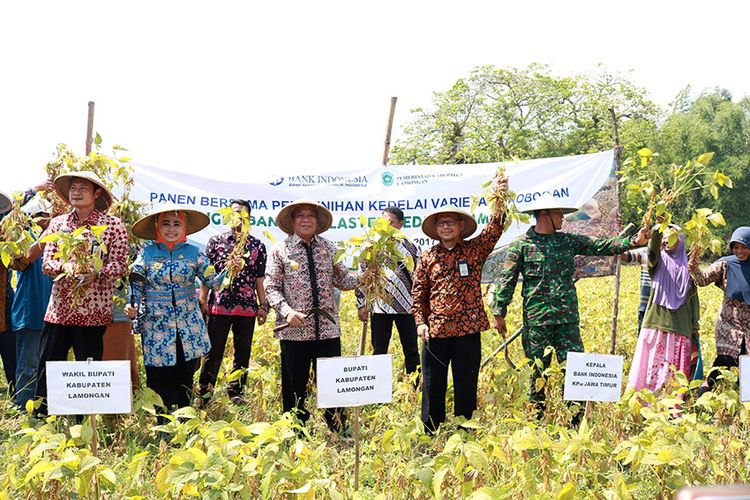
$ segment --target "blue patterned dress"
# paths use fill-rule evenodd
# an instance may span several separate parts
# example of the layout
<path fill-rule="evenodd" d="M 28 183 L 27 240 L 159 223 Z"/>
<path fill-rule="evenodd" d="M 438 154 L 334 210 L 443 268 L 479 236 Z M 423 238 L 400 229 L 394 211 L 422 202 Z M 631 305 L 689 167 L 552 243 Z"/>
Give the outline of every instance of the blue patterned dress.
<path fill-rule="evenodd" d="M 154 243 L 142 249 L 132 269 L 146 276 L 153 285 L 144 288 L 136 286 L 136 303 L 140 304 L 138 317 L 134 330 L 142 335 L 144 362 L 145 366 L 160 367 L 176 365 L 177 339 L 178 335 L 183 348 L 185 361 L 199 358 L 210 350 L 210 341 L 196 295 L 195 278 L 211 288 L 219 280 L 212 268 L 207 274 L 209 263 L 207 258 L 196 246 L 186 243 L 178 243 L 171 251 L 161 243 Z"/>

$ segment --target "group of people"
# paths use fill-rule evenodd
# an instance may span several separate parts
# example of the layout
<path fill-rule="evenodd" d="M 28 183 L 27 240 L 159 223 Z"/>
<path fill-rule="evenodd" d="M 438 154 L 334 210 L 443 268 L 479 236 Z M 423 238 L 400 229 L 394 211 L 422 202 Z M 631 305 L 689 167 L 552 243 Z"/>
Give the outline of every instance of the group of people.
<path fill-rule="evenodd" d="M 181 207 L 159 207 L 134 224 L 131 232 L 148 243 L 139 250 L 128 276 L 128 236 L 122 221 L 107 212 L 115 197 L 91 171 L 57 176 L 52 185 L 72 209 L 51 219 L 46 235 L 105 225 L 102 236 L 91 239 L 90 251 L 103 263 L 99 271 L 62 260 L 57 241 L 34 244 L 27 254 L 10 265 L 20 273 L 14 301 L 9 285 L 6 291 L 8 320 L 0 329 L 15 333 L 13 349 L 7 348 L 8 332 L 0 335 L 6 378 L 15 384 L 16 402 L 21 406 L 34 397 L 46 398 L 45 361 L 65 360 L 72 346 L 76 358 L 129 359 L 135 364 L 132 335 L 124 341 L 110 325 L 117 324 L 112 298 L 122 278 L 129 278 L 130 294 L 119 289 L 127 304 L 121 309 L 141 336 L 147 386 L 160 395 L 166 411 L 192 404 L 195 373 L 199 370 L 197 404 L 207 404 L 213 393 L 230 330 L 233 335 L 235 369 L 244 372 L 226 388 L 233 402 L 241 402 L 255 326 L 265 323 L 270 307 L 276 311 L 274 335 L 280 341 L 282 411 L 294 411 L 303 423 L 310 417 L 304 403 L 317 358 L 342 355 L 336 290 L 356 290 L 359 320 L 370 321 L 374 354 L 387 353 L 394 323 L 399 333 L 407 372 L 417 379 L 421 376 L 422 404 L 421 418 L 428 432 L 434 432 L 445 419 L 448 370 L 453 370 L 454 414 L 469 419 L 476 408 L 482 333 L 490 328 L 481 287 L 482 267 L 504 231 L 506 209 L 496 205 L 485 228 L 473 239 L 478 224 L 469 213 L 448 205 L 425 217 L 421 230 L 438 243 L 423 252 L 405 237 L 400 242 L 400 251 L 418 263 L 412 274 L 403 263 L 384 273 L 386 297 L 367 309 L 364 295 L 358 288 L 367 270 L 353 270 L 334 260 L 337 245 L 320 235 L 332 226 L 333 215 L 322 203 L 304 199 L 286 204 L 275 217 L 278 227 L 289 236 L 267 252 L 264 244 L 237 224 L 209 240 L 204 253 L 186 238 L 210 224 L 205 213 Z M 507 313 L 519 276 L 523 276 L 523 348 L 527 357 L 535 361 L 529 399 L 542 415 L 545 405 L 544 390 L 534 383 L 551 361 L 550 345 L 562 363 L 570 351 L 583 352 L 574 275 L 574 258 L 578 255 L 623 255 L 623 260 L 642 262 L 642 278 L 651 278 L 650 288 L 642 284 L 643 308 L 638 342 L 629 379 L 630 386 L 659 391 L 675 368 L 692 376 L 698 339 L 699 302 L 695 287 L 715 283 L 726 292 L 716 325 L 717 356 L 714 366 L 735 366 L 750 345 L 750 228 L 738 228 L 729 244 L 734 255 L 719 260 L 704 271 L 688 260 L 682 236 L 673 245 L 662 241 L 661 233 L 642 227 L 634 237 L 592 238 L 560 231 L 564 215 L 577 210 L 550 195 L 542 195 L 525 210 L 535 217 L 535 225 L 511 244 L 489 305 L 494 327 L 505 337 Z M 331 430 L 344 433 L 347 423 L 341 409 L 326 409 L 325 420 Z M 397 207 L 388 207 L 383 214 L 395 228 L 402 228 L 405 214 Z M 251 205 L 245 200 L 232 200 L 231 207 L 240 217 L 250 217 Z M 508 187 L 507 177 L 495 177 L 492 187 L 501 200 Z M 48 216 L 43 207 L 27 207 L 29 214 Z M 713 371 L 704 384 L 707 391 L 716 381 Z M 226 269 L 240 270 L 228 281 Z M 74 290 L 83 295 L 76 301 L 69 300 Z M 417 338 L 422 338 L 421 358 Z M 646 251 L 632 252 L 648 244 Z"/>

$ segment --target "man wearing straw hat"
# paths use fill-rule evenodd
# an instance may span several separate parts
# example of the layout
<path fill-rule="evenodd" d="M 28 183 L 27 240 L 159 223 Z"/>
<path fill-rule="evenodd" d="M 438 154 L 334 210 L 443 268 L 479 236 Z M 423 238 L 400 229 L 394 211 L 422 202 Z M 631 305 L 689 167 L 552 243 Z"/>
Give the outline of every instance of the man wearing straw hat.
<path fill-rule="evenodd" d="M 421 417 L 427 431 L 431 433 L 445 420 L 448 365 L 452 365 L 454 388 L 454 414 L 470 419 L 477 405 L 477 386 L 481 353 L 480 333 L 489 328 L 481 291 L 481 274 L 484 263 L 502 234 L 505 212 L 497 205 L 487 225 L 475 239 L 466 239 L 477 230 L 477 223 L 470 214 L 455 207 L 444 207 L 430 214 L 422 224 L 423 233 L 440 242 L 423 253 L 415 273 L 412 291 L 414 315 L 419 336 L 423 339 L 422 362 L 423 387 Z M 508 189 L 507 177 L 495 177 L 495 189 L 499 197 Z"/>
<path fill-rule="evenodd" d="M 334 263 L 334 256 L 337 249 L 334 243 L 320 236 L 332 225 L 332 214 L 324 205 L 312 200 L 302 199 L 286 205 L 278 214 L 276 220 L 278 225 L 289 237 L 275 246 L 270 252 L 266 269 L 266 296 L 269 303 L 276 311 L 275 337 L 280 339 L 283 411 L 297 410 L 300 419 L 304 424 L 310 416 L 304 405 L 311 368 L 315 368 L 315 358 L 341 356 L 340 329 L 337 307 L 334 300 L 334 287 L 343 290 L 352 290 L 358 285 L 359 275 L 349 270 L 344 263 Z M 330 429 L 336 432 L 344 431 L 343 411 L 325 409 L 325 419 Z"/>
<path fill-rule="evenodd" d="M 47 234 L 71 233 L 80 228 L 90 228 L 94 226 L 107 226 L 101 237 L 103 246 L 93 239 L 90 243 L 90 252 L 101 259 L 103 266 L 97 273 L 89 270 L 76 271 L 76 263 L 70 262 L 62 263 L 58 256 L 58 244 L 53 240 L 49 241 L 44 248 L 42 271 L 54 279 L 64 272 L 67 276 L 54 282 L 41 334 L 39 368 L 37 379 L 36 396 L 46 399 L 46 361 L 66 361 L 68 352 L 72 345 L 77 360 L 100 360 L 103 352 L 102 337 L 107 326 L 113 319 L 112 299 L 116 280 L 125 274 L 128 248 L 127 233 L 120 219 L 105 213 L 115 198 L 95 173 L 88 171 L 61 174 L 54 181 L 56 192 L 73 208 L 69 213 L 53 218 L 47 230 Z M 82 295 L 74 306 L 71 298 L 76 290 Z M 46 413 L 46 400 L 40 410 Z"/>
<path fill-rule="evenodd" d="M 232 332 L 234 349 L 233 371 L 248 369 L 256 320 L 258 325 L 264 325 L 269 308 L 265 298 L 264 282 L 267 254 L 265 245 L 257 238 L 249 234 L 249 228 L 244 236 L 244 246 L 239 256 L 233 257 L 234 248 L 243 241 L 243 228 L 241 223 L 225 232 L 210 238 L 206 247 L 206 255 L 218 272 L 222 272 L 233 258 L 242 259 L 243 265 L 237 275 L 225 289 L 217 291 L 201 286 L 201 305 L 208 314 L 207 326 L 212 348 L 204 357 L 199 378 L 201 402 L 206 405 L 211 396 L 223 359 L 230 328 Z M 243 372 L 240 377 L 227 384 L 227 393 L 233 403 L 244 403 L 241 395 L 248 375 Z M 242 199 L 233 199 L 230 204 L 233 211 L 245 217 L 249 217 L 251 212 L 250 202 Z"/>
<path fill-rule="evenodd" d="M 519 274 L 523 274 L 523 327 L 522 342 L 526 358 L 542 360 L 543 368 L 535 366 L 531 381 L 530 401 L 536 406 L 539 417 L 543 415 L 545 404 L 544 388 L 536 390 L 536 380 L 551 361 L 551 356 L 544 354 L 547 346 L 555 347 L 558 360 L 564 362 L 569 351 L 583 352 L 584 348 L 579 329 L 578 301 L 573 276 L 575 268 L 574 259 L 576 255 L 618 255 L 631 248 L 645 244 L 648 240 L 648 231 L 642 228 L 634 238 L 621 237 L 593 239 L 589 237 L 560 231 L 564 215 L 578 211 L 574 207 L 546 192 L 530 204 L 523 212 L 535 215 L 536 223 L 526 233 L 512 242 L 508 250 L 494 295 L 494 325 L 504 337 L 506 330 L 505 318 Z M 578 413 L 574 418 L 574 426 L 581 417 Z"/>

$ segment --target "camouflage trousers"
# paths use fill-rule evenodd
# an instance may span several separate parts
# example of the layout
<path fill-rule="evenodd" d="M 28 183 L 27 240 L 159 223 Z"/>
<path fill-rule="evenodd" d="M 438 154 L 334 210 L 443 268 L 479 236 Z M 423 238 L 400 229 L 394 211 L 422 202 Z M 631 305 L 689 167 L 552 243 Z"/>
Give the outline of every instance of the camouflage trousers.
<path fill-rule="evenodd" d="M 529 400 L 536 405 L 542 413 L 545 406 L 545 392 L 543 387 L 540 391 L 535 390 L 536 380 L 543 375 L 543 371 L 550 366 L 552 355 L 543 355 L 548 346 L 554 347 L 558 363 L 566 362 L 568 351 L 581 352 L 585 350 L 581 339 L 579 327 L 577 323 L 562 324 L 535 326 L 525 326 L 522 338 L 522 344 L 526 357 L 533 361 L 539 359 L 543 362 L 541 367 L 535 364 L 532 373 Z"/>

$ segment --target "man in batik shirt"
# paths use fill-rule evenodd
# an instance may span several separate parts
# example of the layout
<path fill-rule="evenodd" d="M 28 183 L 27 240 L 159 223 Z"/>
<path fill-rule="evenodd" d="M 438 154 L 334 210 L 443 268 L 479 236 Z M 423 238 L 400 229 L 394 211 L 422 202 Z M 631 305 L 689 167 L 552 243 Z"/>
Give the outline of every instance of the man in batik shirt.
<path fill-rule="evenodd" d="M 46 232 L 49 236 L 56 233 L 71 233 L 81 227 L 107 226 L 101 237 L 102 246 L 92 237 L 89 244 L 91 253 L 98 256 L 104 264 L 99 272 L 87 271 L 76 274 L 76 265 L 72 262 L 62 262 L 58 256 L 58 244 L 54 241 L 48 242 L 44 248 L 42 271 L 54 279 L 66 270 L 69 275 L 54 282 L 41 333 L 40 354 L 36 392 L 36 396 L 46 399 L 46 361 L 66 361 L 69 349 L 73 347 L 76 360 L 83 361 L 88 359 L 101 360 L 103 351 L 103 335 L 107 326 L 113 319 L 112 303 L 115 283 L 126 271 L 128 246 L 127 233 L 121 220 L 106 213 L 114 198 L 102 181 L 93 172 L 81 171 L 58 176 L 54 181 L 55 188 L 60 196 L 73 207 L 72 212 L 53 218 Z M 75 293 L 80 294 L 76 303 L 72 299 Z M 39 410 L 46 413 L 46 404 Z"/>
<path fill-rule="evenodd" d="M 290 236 L 273 247 L 269 256 L 266 277 L 266 295 L 269 303 L 276 311 L 275 337 L 280 340 L 283 411 L 286 412 L 296 408 L 298 416 L 304 424 L 310 416 L 304 405 L 311 368 L 315 369 L 315 360 L 319 357 L 341 356 L 340 328 L 337 307 L 334 300 L 334 287 L 340 290 L 353 290 L 358 284 L 358 274 L 350 271 L 344 263 L 333 263 L 337 248 L 335 244 L 319 235 L 332 225 L 332 214 L 325 206 L 312 200 L 299 200 L 285 206 L 279 213 L 276 219 L 279 228 Z M 344 431 L 343 413 L 339 410 L 325 409 L 325 419 L 330 429 L 337 432 Z"/>
<path fill-rule="evenodd" d="M 423 339 L 422 362 L 422 410 L 421 417 L 427 431 L 432 433 L 445 419 L 448 366 L 452 365 L 454 389 L 454 414 L 470 419 L 477 406 L 477 386 L 481 353 L 480 333 L 490 328 L 481 293 L 481 276 L 484 263 L 502 234 L 505 211 L 496 206 L 487 225 L 476 238 L 466 239 L 476 231 L 478 225 L 471 215 L 455 207 L 442 208 L 429 215 L 422 224 L 423 233 L 440 242 L 424 252 L 416 269 L 412 291 L 414 315 L 419 336 Z M 507 177 L 495 178 L 495 190 L 499 197 L 508 189 Z"/>
<path fill-rule="evenodd" d="M 234 403 L 242 402 L 241 394 L 246 382 L 255 324 L 263 325 L 269 308 L 265 300 L 264 281 L 266 262 L 266 249 L 264 244 L 258 239 L 249 234 L 242 235 L 242 227 L 240 223 L 228 231 L 210 238 L 206 247 L 206 255 L 218 273 L 224 271 L 227 262 L 239 239 L 244 236 L 246 240 L 242 254 L 244 265 L 228 287 L 218 291 L 201 286 L 201 308 L 205 307 L 208 318 L 207 327 L 212 349 L 204 357 L 199 379 L 201 402 L 206 403 L 211 396 L 223 358 L 230 327 L 233 335 L 234 354 L 233 371 L 242 370 L 242 375 L 228 384 L 227 393 Z M 250 217 L 251 205 L 245 200 L 232 200 L 231 208 L 243 217 Z"/>

